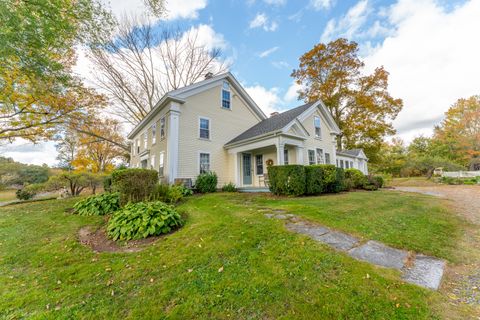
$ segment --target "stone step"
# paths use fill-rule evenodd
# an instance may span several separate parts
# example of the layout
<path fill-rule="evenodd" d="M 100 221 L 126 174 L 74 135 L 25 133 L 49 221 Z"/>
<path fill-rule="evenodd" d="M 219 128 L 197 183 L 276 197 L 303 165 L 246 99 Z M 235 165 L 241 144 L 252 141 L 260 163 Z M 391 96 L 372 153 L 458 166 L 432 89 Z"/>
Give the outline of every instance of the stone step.
<path fill-rule="evenodd" d="M 345 252 L 355 259 L 369 263 L 378 266 L 400 270 L 402 274 L 402 279 L 406 282 L 414 284 L 428 289 L 437 290 L 440 286 L 446 264 L 443 260 L 434 257 L 418 254 L 411 256 L 408 251 L 393 248 L 377 241 L 370 240 L 362 244 L 358 238 L 348 234 L 332 230 L 324 226 L 307 222 L 292 214 L 279 214 L 267 213 L 266 217 L 281 220 L 287 220 L 286 228 L 293 232 L 306 235 L 318 242 L 324 243 L 337 250 Z"/>

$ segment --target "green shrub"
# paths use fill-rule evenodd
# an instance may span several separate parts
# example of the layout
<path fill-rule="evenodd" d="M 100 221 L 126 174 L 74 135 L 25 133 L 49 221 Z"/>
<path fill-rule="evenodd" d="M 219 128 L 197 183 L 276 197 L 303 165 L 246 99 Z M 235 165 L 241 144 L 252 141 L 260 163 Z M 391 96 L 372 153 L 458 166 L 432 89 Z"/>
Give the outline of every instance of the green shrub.
<path fill-rule="evenodd" d="M 315 195 L 320 194 L 324 192 L 323 175 L 323 167 L 320 165 L 311 165 L 309 166 L 305 166 L 305 184 L 306 182 L 305 190 L 306 195 Z"/>
<path fill-rule="evenodd" d="M 203 193 L 208 193 L 215 192 L 217 189 L 218 178 L 215 172 L 207 172 L 209 173 L 204 173 L 197 176 L 195 183 L 195 187 L 198 192 Z"/>
<path fill-rule="evenodd" d="M 366 178 L 367 178 L 367 182 L 365 184 L 363 188 L 370 191 L 377 190 L 382 187 L 383 183 L 383 178 L 379 177 L 382 179 L 378 179 L 379 176 L 367 175 Z"/>
<path fill-rule="evenodd" d="M 181 189 L 182 193 L 183 196 L 185 197 L 193 195 L 193 190 L 182 185 L 177 186 Z"/>
<path fill-rule="evenodd" d="M 344 169 L 340 168 L 336 168 L 336 171 L 335 180 L 334 184 L 330 190 L 331 190 L 331 192 L 337 193 L 345 190 L 345 174 Z"/>
<path fill-rule="evenodd" d="M 351 168 L 343 170 L 345 171 L 345 179 L 350 181 L 349 182 L 347 182 L 352 184 L 352 188 L 359 189 L 363 188 L 364 184 L 367 182 L 367 178 L 365 176 L 360 170 L 352 168 Z"/>
<path fill-rule="evenodd" d="M 236 192 L 237 190 L 237 189 L 234 183 L 230 182 L 231 183 L 226 184 L 222 187 L 222 191 L 225 192 Z"/>
<path fill-rule="evenodd" d="M 154 202 L 146 202 L 130 203 L 120 210 L 114 213 L 108 223 L 107 230 L 108 236 L 114 240 L 129 240 L 147 238 L 145 237 L 169 233 L 170 231 L 183 225 L 182 219 L 179 213 L 172 207 L 160 201 Z"/>
<path fill-rule="evenodd" d="M 385 185 L 385 183 L 384 178 L 380 175 L 374 175 L 373 177 L 377 182 L 378 187 L 381 188 Z"/>
<path fill-rule="evenodd" d="M 465 185 L 473 185 L 477 184 L 476 180 L 472 179 L 466 179 L 468 180 L 464 180 L 463 183 Z"/>
<path fill-rule="evenodd" d="M 150 199 L 158 182 L 158 175 L 157 171 L 148 169 L 140 169 L 137 168 L 133 169 L 127 169 L 117 170 L 112 172 L 112 191 L 120 193 L 120 202 L 122 205 L 130 202 L 138 202 Z"/>
<path fill-rule="evenodd" d="M 103 182 L 103 187 L 105 192 L 112 192 L 112 176 L 108 175 L 104 177 Z"/>
<path fill-rule="evenodd" d="M 21 189 L 19 189 L 16 191 L 16 195 L 17 199 L 22 200 L 29 200 L 33 198 L 36 194 L 36 192 L 32 190 L 29 190 L 25 188 Z"/>
<path fill-rule="evenodd" d="M 176 203 L 182 199 L 185 191 L 183 186 L 176 185 L 172 186 L 167 184 L 157 184 L 149 200 L 156 201 L 160 201 L 172 204 Z"/>
<path fill-rule="evenodd" d="M 345 188 L 345 176 L 343 168 L 338 168 L 334 165 L 328 164 L 324 164 L 320 165 L 323 169 L 323 180 L 324 192 L 329 193 L 337 193 L 343 191 Z"/>
<path fill-rule="evenodd" d="M 279 195 L 290 195 L 295 196 L 304 195 L 306 187 L 305 167 L 301 165 L 284 165 L 282 166 L 271 166 L 268 168 L 269 182 L 270 191 L 274 194 Z"/>
<path fill-rule="evenodd" d="M 75 213 L 84 216 L 104 215 L 112 213 L 120 209 L 120 198 L 118 193 L 103 193 L 103 194 L 91 196 L 79 201 L 74 205 Z"/>

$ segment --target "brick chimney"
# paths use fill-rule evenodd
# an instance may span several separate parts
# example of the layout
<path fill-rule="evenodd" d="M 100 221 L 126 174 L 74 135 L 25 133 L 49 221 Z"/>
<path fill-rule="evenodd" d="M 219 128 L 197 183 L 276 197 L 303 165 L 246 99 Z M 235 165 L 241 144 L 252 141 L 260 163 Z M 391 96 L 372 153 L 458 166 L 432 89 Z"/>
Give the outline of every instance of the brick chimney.
<path fill-rule="evenodd" d="M 277 116 L 275 115 L 279 115 L 279 112 L 275 112 L 277 111 L 270 113 L 270 117 Z"/>
<path fill-rule="evenodd" d="M 213 73 L 212 72 L 208 72 L 205 76 L 205 79 L 209 79 L 213 77 Z"/>

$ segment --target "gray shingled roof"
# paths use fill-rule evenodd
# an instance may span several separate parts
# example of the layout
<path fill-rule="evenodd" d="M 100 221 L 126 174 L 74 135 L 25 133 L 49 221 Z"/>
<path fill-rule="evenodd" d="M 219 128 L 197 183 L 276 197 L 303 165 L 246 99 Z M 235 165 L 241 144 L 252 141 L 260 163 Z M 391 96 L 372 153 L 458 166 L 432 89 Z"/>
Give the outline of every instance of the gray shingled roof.
<path fill-rule="evenodd" d="M 337 153 L 342 154 L 348 155 L 351 156 L 358 157 L 362 151 L 362 149 L 351 149 L 349 150 L 338 150 Z"/>
<path fill-rule="evenodd" d="M 309 103 L 303 105 L 273 116 L 262 121 L 253 126 L 242 133 L 227 143 L 227 145 L 236 142 L 256 137 L 265 134 L 283 129 L 283 128 L 313 105 L 313 103 Z"/>

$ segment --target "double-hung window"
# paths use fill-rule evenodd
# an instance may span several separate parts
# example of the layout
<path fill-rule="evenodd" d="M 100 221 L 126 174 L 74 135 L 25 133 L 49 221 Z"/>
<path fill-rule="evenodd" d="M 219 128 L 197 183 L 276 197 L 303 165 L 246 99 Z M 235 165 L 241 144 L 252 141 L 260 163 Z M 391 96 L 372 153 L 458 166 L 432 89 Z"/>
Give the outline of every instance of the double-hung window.
<path fill-rule="evenodd" d="M 164 151 L 160 152 L 159 161 L 159 176 L 162 177 L 164 176 L 164 152 L 162 152 Z"/>
<path fill-rule="evenodd" d="M 330 154 L 329 153 L 325 153 L 325 162 L 326 164 L 330 164 L 331 162 L 330 158 Z"/>
<path fill-rule="evenodd" d="M 349 161 L 345 161 L 345 169 L 349 169 Z"/>
<path fill-rule="evenodd" d="M 210 154 L 208 153 L 200 153 L 199 156 L 199 174 L 211 172 L 210 171 Z"/>
<path fill-rule="evenodd" d="M 289 160 L 288 149 L 284 149 L 284 165 L 288 165 L 289 164 Z"/>
<path fill-rule="evenodd" d="M 152 144 L 155 144 L 156 142 L 156 123 L 154 123 L 151 128 L 152 136 Z"/>
<path fill-rule="evenodd" d="M 315 150 L 308 150 L 308 157 L 309 165 L 314 165 L 316 163 L 315 158 Z"/>
<path fill-rule="evenodd" d="M 227 109 L 231 109 L 231 94 L 230 87 L 228 82 L 224 81 L 222 87 L 222 108 Z"/>
<path fill-rule="evenodd" d="M 143 145 L 144 149 L 147 149 L 148 133 L 149 132 L 145 131 L 143 137 L 144 137 L 143 141 Z"/>
<path fill-rule="evenodd" d="M 320 117 L 316 116 L 314 118 L 315 137 L 317 138 L 321 138 L 321 122 Z"/>
<path fill-rule="evenodd" d="M 135 141 L 135 145 L 136 153 L 139 154 L 140 152 L 140 146 L 139 139 L 136 139 Z"/>
<path fill-rule="evenodd" d="M 257 175 L 263 175 L 264 168 L 263 167 L 263 155 L 256 155 L 255 160 L 256 158 L 256 171 Z"/>
<path fill-rule="evenodd" d="M 202 139 L 210 139 L 210 120 L 206 118 L 200 118 L 199 123 L 199 137 Z"/>
<path fill-rule="evenodd" d="M 152 155 L 151 158 L 150 168 L 153 169 L 155 169 L 155 155 Z"/>
<path fill-rule="evenodd" d="M 340 160 L 340 167 L 343 168 L 344 168 L 344 160 Z"/>
<path fill-rule="evenodd" d="M 350 161 L 350 168 L 354 168 L 353 163 L 354 162 Z"/>
<path fill-rule="evenodd" d="M 160 138 L 161 140 L 165 138 L 165 117 L 162 117 L 160 120 Z"/>
<path fill-rule="evenodd" d="M 322 164 L 324 163 L 323 154 L 323 150 L 321 149 L 316 149 L 316 158 L 317 164 Z"/>

